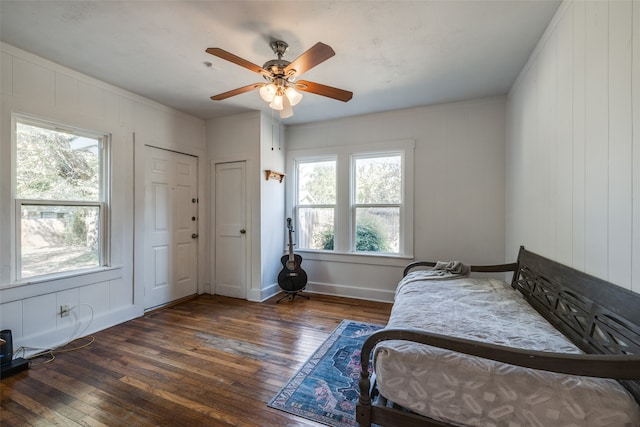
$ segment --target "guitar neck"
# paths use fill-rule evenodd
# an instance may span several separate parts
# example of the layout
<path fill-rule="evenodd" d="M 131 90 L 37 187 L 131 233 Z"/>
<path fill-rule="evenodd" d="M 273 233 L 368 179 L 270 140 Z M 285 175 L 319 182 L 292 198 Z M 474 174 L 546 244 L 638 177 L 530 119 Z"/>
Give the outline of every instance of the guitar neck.
<path fill-rule="evenodd" d="M 292 231 L 290 227 L 289 229 L 289 261 L 293 262 L 295 259 L 293 250 L 292 235 Z"/>

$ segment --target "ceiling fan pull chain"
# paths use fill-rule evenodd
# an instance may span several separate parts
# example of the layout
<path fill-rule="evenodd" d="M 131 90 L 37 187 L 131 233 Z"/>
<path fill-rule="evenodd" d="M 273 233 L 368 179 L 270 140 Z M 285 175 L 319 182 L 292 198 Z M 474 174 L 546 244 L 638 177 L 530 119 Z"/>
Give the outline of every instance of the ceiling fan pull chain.
<path fill-rule="evenodd" d="M 274 137 L 274 124 L 273 109 L 271 109 L 271 134 L 272 138 L 271 145 L 271 150 L 274 151 L 274 141 L 273 143 Z"/>

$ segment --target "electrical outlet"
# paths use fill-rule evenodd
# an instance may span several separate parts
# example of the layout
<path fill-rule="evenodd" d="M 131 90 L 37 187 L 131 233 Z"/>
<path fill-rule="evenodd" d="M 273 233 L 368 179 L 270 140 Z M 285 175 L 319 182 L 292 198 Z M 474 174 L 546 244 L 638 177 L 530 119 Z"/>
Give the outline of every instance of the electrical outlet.
<path fill-rule="evenodd" d="M 70 315 L 70 309 L 69 305 L 61 305 L 60 308 L 60 317 L 66 317 Z"/>

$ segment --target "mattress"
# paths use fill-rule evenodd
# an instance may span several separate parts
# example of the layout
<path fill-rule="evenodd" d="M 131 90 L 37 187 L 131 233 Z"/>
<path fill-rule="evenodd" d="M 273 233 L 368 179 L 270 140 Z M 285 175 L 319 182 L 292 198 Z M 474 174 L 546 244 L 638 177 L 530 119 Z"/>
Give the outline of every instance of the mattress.
<path fill-rule="evenodd" d="M 566 375 L 518 367 L 416 343 L 395 340 L 379 343 L 374 353 L 374 366 L 378 389 L 384 397 L 419 414 L 460 426 L 625 426 L 640 426 L 640 408 L 631 395 L 615 380 Z M 425 280 L 420 272 L 408 274 L 399 284 L 387 328 L 411 328 L 517 348 L 553 352 L 578 353 L 582 352 L 532 308 L 519 294 L 502 280 L 477 278 Z"/>

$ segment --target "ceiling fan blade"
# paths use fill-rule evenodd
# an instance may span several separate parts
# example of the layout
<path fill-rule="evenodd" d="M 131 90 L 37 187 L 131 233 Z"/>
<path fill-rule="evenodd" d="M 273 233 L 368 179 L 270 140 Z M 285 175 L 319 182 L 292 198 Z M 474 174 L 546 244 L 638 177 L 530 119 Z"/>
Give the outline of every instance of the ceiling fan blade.
<path fill-rule="evenodd" d="M 249 85 L 219 94 L 211 97 L 212 100 L 223 100 L 233 96 L 241 94 L 261 87 L 265 84 L 261 83 L 255 83 L 250 85 Z"/>
<path fill-rule="evenodd" d="M 210 54 L 231 62 L 248 69 L 256 73 L 264 75 L 270 76 L 270 73 L 262 67 L 255 64 L 251 62 L 237 56 L 229 52 L 219 48 L 207 48 L 206 52 Z"/>
<path fill-rule="evenodd" d="M 295 83 L 295 87 L 301 91 L 308 92 L 339 100 L 345 102 L 346 102 L 352 99 L 353 93 L 352 92 L 333 87 L 312 82 L 302 80 Z"/>
<path fill-rule="evenodd" d="M 318 42 L 313 46 L 302 54 L 287 66 L 284 70 L 284 74 L 287 76 L 300 75 L 310 69 L 330 58 L 335 55 L 334 50 L 329 46 L 320 42 Z"/>

